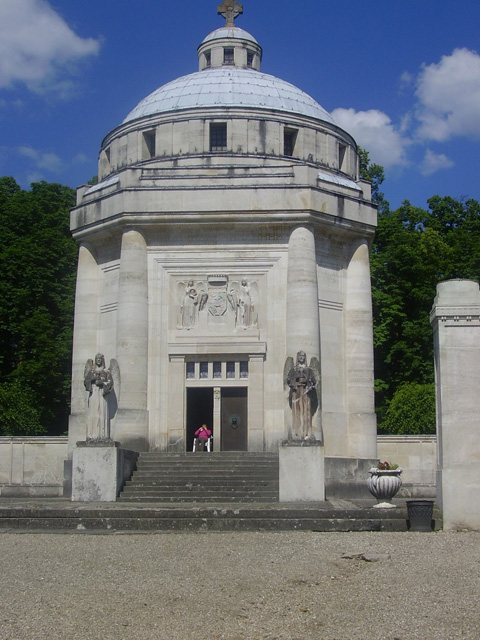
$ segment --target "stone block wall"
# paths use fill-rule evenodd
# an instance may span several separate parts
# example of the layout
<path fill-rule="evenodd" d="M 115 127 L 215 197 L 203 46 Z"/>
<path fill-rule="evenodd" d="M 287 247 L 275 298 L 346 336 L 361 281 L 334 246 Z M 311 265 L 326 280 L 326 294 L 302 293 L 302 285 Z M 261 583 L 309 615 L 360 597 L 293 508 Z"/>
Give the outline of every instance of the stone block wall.
<path fill-rule="evenodd" d="M 397 464 L 403 469 L 402 478 L 403 485 L 399 493 L 399 497 L 423 497 L 427 498 L 434 497 L 436 492 L 436 476 L 437 464 L 436 460 L 437 444 L 437 439 L 435 435 L 378 435 L 377 440 L 377 452 L 379 460 Z"/>
<path fill-rule="evenodd" d="M 67 458 L 67 437 L 49 438 L 16 438 L 0 437 L 0 497 L 17 496 L 59 496 L 63 495 L 64 462 Z M 436 459 L 436 436 L 378 436 L 378 458 L 399 464 L 403 470 L 402 478 L 404 483 L 400 495 L 406 497 L 433 497 L 435 493 Z M 365 482 L 369 474 L 365 473 Z"/>
<path fill-rule="evenodd" d="M 64 462 L 67 457 L 67 437 L 0 437 L 0 496 L 59 496 L 63 495 Z"/>

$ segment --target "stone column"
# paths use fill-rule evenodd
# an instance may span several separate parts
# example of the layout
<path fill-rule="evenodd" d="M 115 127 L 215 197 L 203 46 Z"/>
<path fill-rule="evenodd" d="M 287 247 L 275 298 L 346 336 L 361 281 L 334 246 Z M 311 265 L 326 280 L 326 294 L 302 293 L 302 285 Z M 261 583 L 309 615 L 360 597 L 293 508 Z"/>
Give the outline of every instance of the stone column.
<path fill-rule="evenodd" d="M 76 289 L 74 324 L 71 405 L 71 414 L 69 420 L 69 458 L 77 441 L 84 441 L 86 437 L 86 396 L 84 384 L 84 375 L 85 365 L 88 359 L 93 359 L 98 350 L 99 311 L 98 294 L 98 275 L 99 271 L 96 259 L 87 244 L 81 243 L 79 250 Z"/>
<path fill-rule="evenodd" d="M 249 375 L 248 398 L 248 451 L 260 452 L 264 452 L 264 356 L 263 355 L 251 355 L 249 359 Z"/>
<path fill-rule="evenodd" d="M 115 421 L 113 438 L 125 448 L 137 451 L 148 450 L 148 424 L 147 401 L 148 366 L 148 294 L 147 249 L 144 237 L 136 230 L 128 230 L 123 233 L 121 251 L 118 300 L 117 327 L 117 359 L 120 367 L 121 385 L 119 407 Z"/>
<path fill-rule="evenodd" d="M 465 280 L 451 280 L 437 284 L 437 294 L 431 314 L 434 336 L 437 418 L 437 451 L 438 461 L 437 484 L 437 499 L 443 514 L 443 526 L 445 530 L 466 529 L 480 530 L 480 416 L 478 404 L 478 396 L 480 384 L 480 293 L 478 282 Z"/>
<path fill-rule="evenodd" d="M 186 452 L 186 435 L 185 431 L 186 417 L 185 365 L 185 356 L 171 355 L 169 361 L 167 384 L 168 392 L 167 399 L 168 451 Z"/>
<path fill-rule="evenodd" d="M 286 345 L 287 355 L 294 357 L 299 350 L 305 351 L 309 360 L 313 356 L 319 358 L 320 352 L 320 341 L 317 272 L 315 244 L 313 230 L 308 227 L 297 227 L 291 232 L 288 250 Z"/>
<path fill-rule="evenodd" d="M 213 392 L 213 443 L 214 451 L 221 451 L 222 442 L 221 441 L 221 387 L 214 387 Z"/>
<path fill-rule="evenodd" d="M 368 244 L 362 243 L 355 251 L 348 267 L 345 313 L 346 347 L 346 378 L 348 429 L 348 443 L 345 443 L 345 456 L 357 458 L 377 458 L 376 441 L 376 420 L 374 400 L 373 324 Z"/>
<path fill-rule="evenodd" d="M 310 227 L 301 226 L 294 229 L 290 235 L 288 251 L 287 291 L 286 356 L 295 359 L 298 351 L 303 350 L 306 354 L 308 364 L 314 356 L 320 363 L 320 337 L 318 295 L 316 254 L 314 232 Z M 312 427 L 313 433 L 318 440 L 323 440 L 321 430 L 321 398 L 318 398 L 318 408 L 312 418 Z M 290 433 L 291 426 L 291 411 L 287 403 L 286 414 L 287 429 Z"/>

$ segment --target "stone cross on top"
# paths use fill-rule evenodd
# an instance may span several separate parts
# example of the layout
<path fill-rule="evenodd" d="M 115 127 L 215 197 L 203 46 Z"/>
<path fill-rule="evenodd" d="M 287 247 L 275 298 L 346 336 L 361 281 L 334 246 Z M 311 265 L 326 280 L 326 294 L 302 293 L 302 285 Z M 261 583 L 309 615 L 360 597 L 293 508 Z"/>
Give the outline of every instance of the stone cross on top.
<path fill-rule="evenodd" d="M 225 17 L 226 21 L 226 26 L 231 27 L 235 26 L 235 18 L 239 15 L 243 13 L 243 5 L 235 0 L 224 0 L 224 2 L 217 6 L 217 13 Z"/>

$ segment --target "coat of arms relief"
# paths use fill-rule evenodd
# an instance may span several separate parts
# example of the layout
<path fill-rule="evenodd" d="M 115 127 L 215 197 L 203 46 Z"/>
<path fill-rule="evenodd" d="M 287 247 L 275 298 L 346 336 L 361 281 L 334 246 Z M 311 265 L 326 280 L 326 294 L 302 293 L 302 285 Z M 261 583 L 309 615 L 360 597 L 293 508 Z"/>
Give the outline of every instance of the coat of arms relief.
<path fill-rule="evenodd" d="M 258 314 L 259 294 L 258 281 L 245 278 L 230 280 L 229 276 L 224 274 L 212 274 L 202 280 L 193 278 L 177 282 L 177 298 L 178 310 L 177 329 L 190 330 L 199 327 L 218 327 L 225 324 L 228 329 L 249 329 L 258 327 Z"/>

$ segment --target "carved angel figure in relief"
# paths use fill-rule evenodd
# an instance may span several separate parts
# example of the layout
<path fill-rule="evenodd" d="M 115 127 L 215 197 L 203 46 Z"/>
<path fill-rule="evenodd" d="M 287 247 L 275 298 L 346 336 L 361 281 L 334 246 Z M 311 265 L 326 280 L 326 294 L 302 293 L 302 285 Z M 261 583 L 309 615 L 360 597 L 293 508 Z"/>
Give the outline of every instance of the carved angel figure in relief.
<path fill-rule="evenodd" d="M 298 351 L 295 364 L 292 357 L 287 358 L 284 370 L 284 380 L 290 389 L 289 402 L 292 412 L 292 437 L 296 439 L 307 440 L 315 439 L 312 428 L 312 417 L 318 408 L 320 385 L 320 365 L 318 359 L 313 356 L 308 367 L 306 353 L 303 351 Z"/>
<path fill-rule="evenodd" d="M 120 378 L 118 362 L 111 358 L 109 370 L 105 366 L 105 359 L 103 354 L 99 353 L 95 355 L 95 360 L 90 359 L 86 362 L 84 374 L 84 384 L 85 388 L 88 393 L 87 406 L 87 441 L 105 441 L 110 440 L 110 424 L 109 395 L 114 388 L 114 379 L 117 379 L 118 387 Z"/>
<path fill-rule="evenodd" d="M 235 323 L 236 327 L 243 328 L 256 327 L 258 320 L 258 307 L 259 295 L 257 282 L 253 281 L 249 283 L 245 278 L 238 282 L 231 282 L 227 297 L 229 305 L 235 316 Z"/>
<path fill-rule="evenodd" d="M 179 327 L 189 329 L 195 327 L 198 321 L 198 315 L 204 308 L 208 299 L 208 295 L 205 290 L 205 286 L 203 282 L 197 283 L 190 279 L 187 283 L 178 283 L 182 290 L 179 314 Z"/>

